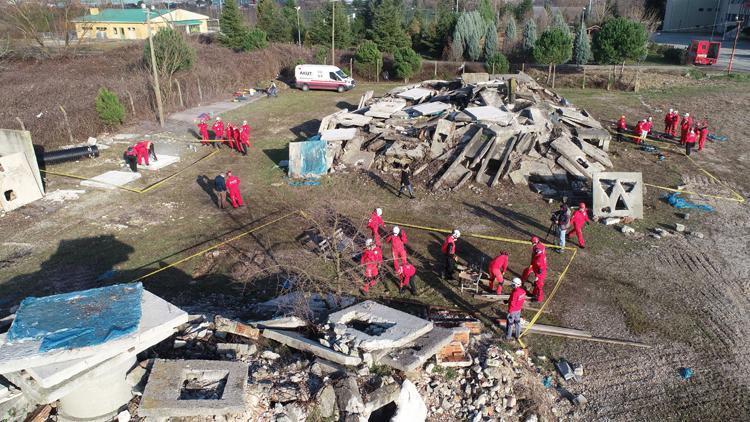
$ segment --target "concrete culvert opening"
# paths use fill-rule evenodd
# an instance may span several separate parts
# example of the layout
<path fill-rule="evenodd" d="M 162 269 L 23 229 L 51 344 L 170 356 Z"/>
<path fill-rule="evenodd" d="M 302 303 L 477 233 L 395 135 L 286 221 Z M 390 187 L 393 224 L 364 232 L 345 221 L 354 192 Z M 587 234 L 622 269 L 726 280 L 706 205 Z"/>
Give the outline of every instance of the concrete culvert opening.
<path fill-rule="evenodd" d="M 185 374 L 180 393 L 179 400 L 220 400 L 223 395 L 229 373 L 228 371 L 190 371 Z"/>
<path fill-rule="evenodd" d="M 387 422 L 391 420 L 396 413 L 397 409 L 397 405 L 395 402 L 391 402 L 383 407 L 372 412 L 368 420 L 370 422 Z"/>
<path fill-rule="evenodd" d="M 370 322 L 363 320 L 355 319 L 346 323 L 347 326 L 361 332 L 371 336 L 377 336 L 397 324 L 388 322 Z"/>
<path fill-rule="evenodd" d="M 15 199 L 16 197 L 16 196 L 13 190 L 8 190 L 4 192 L 4 197 L 6 201 L 11 201 Z"/>

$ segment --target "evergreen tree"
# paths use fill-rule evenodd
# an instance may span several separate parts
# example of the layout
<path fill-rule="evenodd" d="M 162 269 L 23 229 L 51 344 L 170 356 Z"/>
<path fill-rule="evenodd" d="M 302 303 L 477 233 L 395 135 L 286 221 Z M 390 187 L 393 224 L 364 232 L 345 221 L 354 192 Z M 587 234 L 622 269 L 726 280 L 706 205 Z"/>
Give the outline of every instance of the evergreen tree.
<path fill-rule="evenodd" d="M 403 79 L 407 79 L 417 72 L 421 69 L 421 58 L 415 51 L 407 47 L 397 49 L 394 55 L 394 71 L 397 78 Z"/>
<path fill-rule="evenodd" d="M 371 26 L 367 32 L 368 38 L 375 42 L 378 46 L 379 50 L 388 53 L 394 53 L 397 49 L 411 46 L 411 40 L 404 29 L 402 22 L 403 18 L 403 8 L 400 0 L 380 0 L 370 2 Z"/>
<path fill-rule="evenodd" d="M 527 19 L 524 26 L 522 37 L 522 47 L 524 52 L 530 52 L 533 48 L 537 40 L 536 25 L 535 21 L 532 19 Z"/>
<path fill-rule="evenodd" d="M 355 43 L 359 43 L 366 38 L 368 10 L 368 2 L 365 0 L 353 0 L 351 4 L 352 11 L 355 16 L 351 23 L 351 31 L 354 44 Z"/>
<path fill-rule="evenodd" d="M 247 32 L 242 41 L 241 48 L 242 51 L 251 51 L 264 48 L 268 46 L 267 34 L 262 30 L 258 28 L 253 28 Z"/>
<path fill-rule="evenodd" d="M 562 14 L 558 9 L 552 15 L 552 19 L 551 28 L 559 29 L 566 34 L 570 36 L 571 32 L 569 27 Z"/>
<path fill-rule="evenodd" d="M 480 3 L 478 7 L 478 11 L 486 23 L 491 24 L 489 23 L 495 24 L 495 14 L 493 6 L 490 0 L 480 0 Z"/>
<path fill-rule="evenodd" d="M 249 30 L 243 22 L 235 0 L 225 0 L 223 6 L 220 18 L 220 34 L 219 39 L 220 43 L 227 47 L 234 49 L 241 49 L 242 42 Z"/>
<path fill-rule="evenodd" d="M 315 45 L 321 45 L 330 48 L 331 41 L 332 25 L 335 25 L 335 44 L 336 48 L 348 48 L 351 44 L 351 33 L 346 13 L 343 5 L 333 6 L 333 2 L 329 2 L 321 9 L 315 12 L 312 23 L 306 34 L 306 39 L 311 43 Z M 331 19 L 334 6 L 335 7 L 335 23 Z"/>
<path fill-rule="evenodd" d="M 177 72 L 191 69 L 196 59 L 196 52 L 194 48 L 189 45 L 182 33 L 172 28 L 161 28 L 153 37 L 154 53 L 156 61 L 156 66 L 157 70 L 162 77 L 170 78 Z M 151 54 L 149 42 L 145 42 L 144 45 L 143 57 L 146 64 L 151 67 Z"/>
<path fill-rule="evenodd" d="M 298 29 L 297 9 L 296 11 L 297 4 L 297 0 L 287 0 L 281 10 L 282 17 L 287 21 L 287 26 L 291 34 L 291 39 L 293 43 L 297 43 L 298 39 L 298 34 L 301 39 L 304 39 L 305 30 L 303 21 L 300 16 L 299 23 L 299 27 Z"/>
<path fill-rule="evenodd" d="M 99 89 L 95 102 L 95 108 L 100 119 L 104 123 L 109 127 L 114 127 L 122 123 L 124 120 L 125 111 L 116 94 L 103 87 Z"/>
<path fill-rule="evenodd" d="M 422 14 L 418 9 L 414 14 L 412 18 L 407 26 L 407 32 L 411 40 L 411 43 L 414 48 L 419 48 L 421 42 L 420 38 L 424 24 L 423 21 Z"/>
<path fill-rule="evenodd" d="M 487 24 L 487 29 L 486 34 L 484 40 L 483 55 L 487 61 L 493 54 L 497 52 L 498 37 L 497 36 L 497 29 L 493 23 Z"/>
<path fill-rule="evenodd" d="M 482 53 L 481 42 L 482 38 L 486 33 L 486 29 L 487 25 L 478 11 L 462 13 L 458 19 L 454 33 L 453 51 L 456 58 L 464 56 L 471 60 L 477 61 Z M 459 55 L 459 51 L 462 53 Z"/>
<path fill-rule="evenodd" d="M 527 15 L 533 11 L 533 4 L 532 0 L 524 0 L 516 6 L 515 11 L 515 16 L 517 20 L 521 21 L 526 19 Z"/>
<path fill-rule="evenodd" d="M 382 63 L 382 55 L 373 41 L 369 40 L 365 40 L 357 49 L 355 55 L 355 69 L 361 74 L 371 79 L 375 76 L 378 68 Z"/>
<path fill-rule="evenodd" d="M 490 56 L 485 59 L 485 67 L 488 72 L 493 72 L 494 74 L 501 73 L 507 73 L 509 70 L 509 63 L 507 59 L 503 54 L 499 52 L 495 52 Z"/>
<path fill-rule="evenodd" d="M 544 32 L 535 43 L 532 54 L 535 61 L 540 64 L 555 65 L 564 63 L 570 60 L 572 56 L 572 40 L 570 36 L 563 31 L 557 28 L 553 28 Z"/>
<path fill-rule="evenodd" d="M 609 20 L 602 25 L 601 30 L 595 34 L 592 45 L 592 51 L 597 63 L 602 64 L 610 64 L 623 63 L 628 60 L 637 61 L 644 59 L 647 53 L 648 34 L 644 26 L 638 22 L 625 18 L 617 18 Z"/>
<path fill-rule="evenodd" d="M 276 42 L 292 42 L 292 27 L 290 23 L 282 13 L 275 0 L 258 0 L 256 9 L 257 19 L 257 27 L 267 33 L 268 40 Z"/>
<path fill-rule="evenodd" d="M 439 0 L 437 11 L 437 16 L 435 20 L 435 35 L 432 41 L 433 45 L 433 54 L 437 57 L 442 55 L 444 47 L 452 44 L 452 36 L 454 32 L 457 19 L 457 15 L 453 12 L 451 0 Z"/>
<path fill-rule="evenodd" d="M 591 50 L 588 36 L 585 25 L 579 25 L 576 34 L 573 47 L 573 56 L 572 61 L 577 64 L 582 65 L 586 64 L 590 60 L 591 54 Z"/>
<path fill-rule="evenodd" d="M 512 43 L 516 40 L 517 36 L 517 30 L 516 21 L 513 16 L 508 16 L 506 24 L 505 35 L 506 42 Z"/>

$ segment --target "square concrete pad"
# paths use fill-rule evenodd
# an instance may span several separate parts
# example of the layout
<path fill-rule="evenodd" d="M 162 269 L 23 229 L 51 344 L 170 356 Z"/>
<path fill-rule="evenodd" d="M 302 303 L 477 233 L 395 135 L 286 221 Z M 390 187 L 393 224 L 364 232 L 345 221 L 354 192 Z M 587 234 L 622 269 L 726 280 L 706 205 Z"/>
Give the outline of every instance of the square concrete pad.
<path fill-rule="evenodd" d="M 483 106 L 479 107 L 468 107 L 463 111 L 467 114 L 471 116 L 476 120 L 481 121 L 497 123 L 501 125 L 508 125 L 514 120 L 514 115 L 511 113 L 503 111 L 496 107 L 488 106 Z"/>
<path fill-rule="evenodd" d="M 154 170 L 158 170 L 180 161 L 180 157 L 178 156 L 166 155 L 162 154 L 158 154 L 158 161 L 150 160 L 150 165 L 146 166 L 147 165 L 139 165 L 138 167 L 139 169 Z"/>
<path fill-rule="evenodd" d="M 236 362 L 197 360 L 167 360 L 157 359 L 154 363 L 138 409 L 139 416 L 158 418 L 201 416 L 218 416 L 243 413 L 245 409 L 244 397 L 248 374 L 248 364 Z M 192 388 L 202 384 L 201 393 L 196 393 L 197 389 Z"/>
<path fill-rule="evenodd" d="M 108 171 L 89 180 L 82 181 L 80 184 L 83 186 L 108 189 L 114 189 L 118 186 L 122 186 L 135 180 L 141 178 L 141 174 L 128 171 Z"/>
<path fill-rule="evenodd" d="M 346 334 L 361 342 L 359 348 L 368 351 L 399 347 L 408 343 L 432 330 L 434 326 L 431 322 L 369 300 L 329 315 L 328 323 L 347 325 Z M 374 334 L 374 330 L 378 330 L 379 334 Z"/>

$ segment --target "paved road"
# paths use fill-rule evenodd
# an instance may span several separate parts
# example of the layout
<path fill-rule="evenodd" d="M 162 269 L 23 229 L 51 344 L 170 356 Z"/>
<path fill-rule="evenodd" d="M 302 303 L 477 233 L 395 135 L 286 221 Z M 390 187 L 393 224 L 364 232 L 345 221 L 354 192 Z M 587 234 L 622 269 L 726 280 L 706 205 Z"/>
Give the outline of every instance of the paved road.
<path fill-rule="evenodd" d="M 671 45 L 679 47 L 687 47 L 693 39 L 703 39 L 708 40 L 711 34 L 675 33 L 657 33 L 652 36 L 652 41 L 661 44 Z M 750 71 L 750 41 L 744 40 L 738 41 L 733 64 L 733 70 Z M 726 39 L 722 42 L 719 60 L 717 64 L 713 65 L 712 68 L 724 70 L 727 67 L 731 53 L 734 39 L 733 34 L 727 34 Z M 721 41 L 721 35 L 718 34 L 714 36 L 714 40 Z"/>

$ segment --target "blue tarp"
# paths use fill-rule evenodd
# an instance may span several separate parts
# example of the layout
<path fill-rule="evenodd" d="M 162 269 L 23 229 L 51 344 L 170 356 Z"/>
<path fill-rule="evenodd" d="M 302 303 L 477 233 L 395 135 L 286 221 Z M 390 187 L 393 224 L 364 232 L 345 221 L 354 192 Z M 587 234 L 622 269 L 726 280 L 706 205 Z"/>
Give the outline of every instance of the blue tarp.
<path fill-rule="evenodd" d="M 56 349 L 68 349 L 98 345 L 135 332 L 140 324 L 143 288 L 141 283 L 111 286 L 39 298 L 29 297 L 23 300 L 17 312 L 16 317 L 7 335 L 8 342 L 16 342 L 32 340 L 41 340 L 40 352 Z"/>
<path fill-rule="evenodd" d="M 316 135 L 303 142 L 294 142 L 289 144 L 289 176 L 293 178 L 315 178 L 320 177 L 326 174 L 328 170 L 328 165 L 326 157 L 327 147 L 327 142 L 321 140 L 320 135 Z"/>
<path fill-rule="evenodd" d="M 681 193 L 676 192 L 668 195 L 666 197 L 667 202 L 672 206 L 679 209 L 699 209 L 711 212 L 714 211 L 714 208 L 708 205 L 701 204 L 697 204 L 690 202 L 679 196 Z"/>

